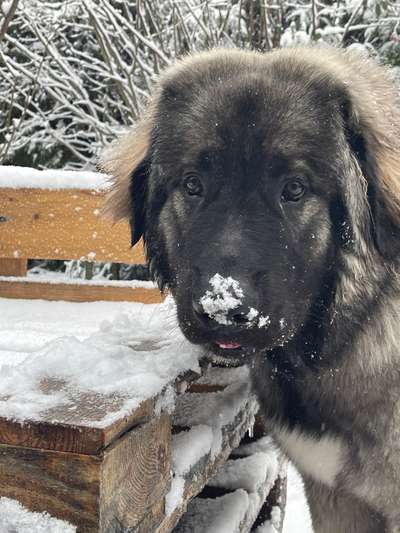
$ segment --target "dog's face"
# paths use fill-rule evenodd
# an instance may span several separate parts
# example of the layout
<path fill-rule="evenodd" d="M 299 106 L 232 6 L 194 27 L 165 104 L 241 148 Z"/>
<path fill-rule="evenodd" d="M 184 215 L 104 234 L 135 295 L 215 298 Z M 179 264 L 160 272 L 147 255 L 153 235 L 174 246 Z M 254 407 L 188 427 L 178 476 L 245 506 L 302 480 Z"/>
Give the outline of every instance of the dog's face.
<path fill-rule="evenodd" d="M 147 154 L 136 172 L 130 188 L 134 243 L 144 233 L 150 264 L 163 283 L 171 288 L 176 301 L 180 326 L 190 341 L 207 345 L 218 354 L 236 356 L 263 348 L 271 349 L 285 343 L 304 328 L 310 317 L 323 313 L 334 293 L 335 279 L 344 253 L 351 253 L 354 239 L 352 223 L 354 217 L 346 200 L 348 182 L 356 172 L 355 151 L 362 157 L 363 142 L 350 133 L 348 123 L 349 105 L 342 87 L 322 76 L 312 78 L 308 69 L 289 62 L 285 65 L 238 61 L 234 56 L 222 63 L 217 61 L 201 62 L 166 78 L 158 96 Z M 363 212 L 358 223 L 366 225 L 367 213 Z M 366 200 L 360 197 L 358 207 Z"/>

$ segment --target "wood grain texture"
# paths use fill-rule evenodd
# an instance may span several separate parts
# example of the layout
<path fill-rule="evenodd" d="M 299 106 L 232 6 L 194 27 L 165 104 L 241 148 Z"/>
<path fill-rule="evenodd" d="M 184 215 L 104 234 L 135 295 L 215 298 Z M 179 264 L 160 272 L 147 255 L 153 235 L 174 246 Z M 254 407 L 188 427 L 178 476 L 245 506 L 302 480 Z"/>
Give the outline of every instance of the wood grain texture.
<path fill-rule="evenodd" d="M 98 533 L 99 500 L 101 471 L 101 458 L 76 454 L 69 454 L 58 452 L 0 445 L 0 495 L 16 499 L 30 510 L 40 512 L 46 511 L 55 517 L 66 520 L 75 525 L 79 526 L 78 531 L 83 533 Z"/>
<path fill-rule="evenodd" d="M 104 418 L 107 414 L 111 414 L 121 406 L 123 398 L 114 395 L 110 397 L 92 393 L 79 393 L 62 388 L 58 383 L 57 390 L 66 392 L 70 404 L 43 412 L 41 422 L 31 422 L 27 421 L 22 424 L 16 421 L 0 418 L 0 443 L 3 444 L 33 448 L 93 455 L 98 454 L 107 446 L 128 430 L 144 421 L 149 420 L 153 413 L 155 399 L 150 399 L 143 402 L 127 416 L 121 416 L 113 423 L 103 428 L 91 427 L 91 422 Z"/>
<path fill-rule="evenodd" d="M 133 288 L 129 287 L 76 284 L 54 283 L 45 283 L 33 281 L 11 280 L 4 281 L 0 279 L 0 296 L 5 298 L 22 299 L 41 299 L 52 301 L 86 302 L 101 301 L 128 301 L 146 303 L 161 303 L 165 298 L 157 288 Z"/>
<path fill-rule="evenodd" d="M 52 259 L 80 259 L 132 263 L 145 263 L 142 242 L 131 249 L 129 224 L 125 222 L 113 223 L 99 216 L 104 200 L 104 193 L 91 190 L 81 190 L 77 189 L 63 190 L 20 189 L 0 189 L 0 257 L 9 258 Z"/>
<path fill-rule="evenodd" d="M 18 259 L 2 258 L 0 261 L 0 276 L 25 276 L 27 272 L 27 259 Z M 1 224 L 0 227 L 1 230 Z"/>
<path fill-rule="evenodd" d="M 100 517 L 100 533 L 118 533 L 122 531 L 121 526 L 125 528 L 134 528 L 143 521 L 148 514 L 152 514 L 152 507 L 162 502 L 170 487 L 171 427 L 170 417 L 164 415 L 131 432 L 105 452 L 104 460 L 102 468 L 102 483 Z M 152 519 L 154 528 L 154 520 L 157 516 L 157 512 Z M 162 516 L 158 515 L 159 521 Z M 154 531 L 156 528 L 147 531 Z"/>
<path fill-rule="evenodd" d="M 171 440 L 170 419 L 164 415 L 133 429 L 125 434 L 99 455 L 93 456 L 3 445 L 0 445 L 0 495 L 16 499 L 31 510 L 41 512 L 46 511 L 53 516 L 67 521 L 76 526 L 78 533 L 118 533 L 137 530 L 144 532 L 147 523 L 149 533 L 155 530 L 162 518 L 164 509 L 163 502 L 170 485 L 170 444 Z"/>

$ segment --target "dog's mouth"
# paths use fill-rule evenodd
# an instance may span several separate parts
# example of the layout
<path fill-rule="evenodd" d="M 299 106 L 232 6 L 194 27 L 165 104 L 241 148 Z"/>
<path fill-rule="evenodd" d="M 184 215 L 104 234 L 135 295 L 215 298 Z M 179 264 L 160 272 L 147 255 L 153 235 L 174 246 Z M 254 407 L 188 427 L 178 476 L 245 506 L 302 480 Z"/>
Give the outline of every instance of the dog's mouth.
<path fill-rule="evenodd" d="M 211 361 L 231 366 L 240 366 L 249 363 L 256 351 L 255 348 L 250 348 L 232 340 L 220 340 L 207 343 L 208 353 L 208 357 Z"/>
<path fill-rule="evenodd" d="M 220 348 L 227 351 L 232 350 L 237 350 L 243 347 L 242 346 L 242 345 L 238 343 L 234 342 L 221 342 L 217 341 L 215 344 Z"/>

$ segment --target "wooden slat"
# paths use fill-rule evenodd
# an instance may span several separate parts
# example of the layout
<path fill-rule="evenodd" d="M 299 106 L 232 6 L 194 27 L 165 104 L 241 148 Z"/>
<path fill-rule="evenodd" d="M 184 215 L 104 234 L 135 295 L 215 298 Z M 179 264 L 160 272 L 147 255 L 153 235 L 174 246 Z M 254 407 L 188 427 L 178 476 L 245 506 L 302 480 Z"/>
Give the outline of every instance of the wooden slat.
<path fill-rule="evenodd" d="M 155 531 L 162 518 L 163 509 L 161 504 L 170 484 L 170 443 L 171 439 L 170 420 L 168 416 L 163 415 L 126 433 L 110 447 L 105 449 L 101 455 L 92 456 L 10 446 L 0 444 L 0 495 L 18 500 L 30 510 L 41 512 L 46 511 L 54 517 L 65 520 L 76 526 L 78 533 L 117 533 L 136 530 L 136 525 L 143 524 L 149 514 L 153 523 L 147 518 L 148 532 Z"/>
<path fill-rule="evenodd" d="M 226 488 L 222 485 L 211 484 L 211 487 L 206 486 L 199 496 L 195 498 L 189 503 L 187 511 L 174 529 L 174 533 L 189 533 L 195 523 L 203 524 L 204 530 L 211 531 L 211 525 L 206 525 L 208 516 L 214 521 L 216 511 L 219 517 L 219 522 L 223 523 L 228 511 L 220 499 L 237 490 L 241 489 L 248 493 L 250 498 L 248 507 L 244 514 L 239 527 L 239 533 L 248 533 L 257 527 L 270 521 L 272 508 L 279 507 L 281 520 L 279 529 L 275 528 L 276 533 L 281 533 L 283 524 L 284 508 L 286 497 L 286 485 L 285 481 L 286 461 L 281 452 L 278 457 L 279 465 L 279 474 L 275 480 L 270 478 L 271 474 L 267 467 L 266 476 L 263 482 L 252 492 L 245 486 L 238 486 Z M 225 466 L 223 464 L 218 473 L 224 472 Z"/>
<path fill-rule="evenodd" d="M 27 272 L 27 259 L 20 259 L 0 258 L 0 276 L 25 276 Z M 0 238 L 1 240 L 1 233 Z"/>
<path fill-rule="evenodd" d="M 103 448 L 134 426 L 150 418 L 153 414 L 155 399 L 150 399 L 145 401 L 129 415 L 121 417 L 113 423 L 103 428 L 92 427 L 91 423 L 102 419 L 107 414 L 113 414 L 121 405 L 124 399 L 115 395 L 109 397 L 92 393 L 81 394 L 63 389 L 62 385 L 53 384 L 52 386 L 66 393 L 69 403 L 56 409 L 52 409 L 42 413 L 42 421 L 38 422 L 28 421 L 22 423 L 12 420 L 0 418 L 0 443 L 10 445 L 84 454 L 99 454 Z"/>
<path fill-rule="evenodd" d="M 233 421 L 228 423 L 222 427 L 222 437 L 220 450 L 214 457 L 209 454 L 202 457 L 190 470 L 185 476 L 185 480 L 184 491 L 181 504 L 168 516 L 165 518 L 155 533 L 168 533 L 173 530 L 179 520 L 185 512 L 188 504 L 191 499 L 199 494 L 209 480 L 225 462 L 234 448 L 238 446 L 246 430 L 250 427 L 255 414 L 256 407 L 252 398 L 247 398 L 242 404 L 238 412 Z M 207 393 L 197 395 L 204 396 L 203 400 L 199 398 L 199 402 L 207 402 Z M 218 413 L 210 412 L 210 424 L 214 415 L 218 417 Z M 179 400 L 178 402 L 178 412 L 179 410 Z"/>
<path fill-rule="evenodd" d="M 134 527 L 142 521 L 155 505 L 162 501 L 170 485 L 171 432 L 170 417 L 163 415 L 135 431 L 131 432 L 105 452 L 101 481 L 100 533 L 119 533 Z M 148 533 L 154 531 L 158 523 L 148 524 Z M 152 521 L 160 522 L 161 517 L 158 513 L 152 517 Z"/>
<path fill-rule="evenodd" d="M 127 301 L 147 303 L 159 303 L 163 301 L 164 297 L 157 288 L 136 288 L 106 285 L 106 286 L 101 285 L 53 283 L 44 283 L 33 281 L 6 281 L 0 280 L 0 297 L 22 299 L 42 299 L 52 301 L 86 302 L 101 301 Z"/>
<path fill-rule="evenodd" d="M 79 531 L 87 533 L 98 533 L 99 497 L 99 491 L 101 472 L 101 457 L 55 452 L 45 450 L 8 446 L 0 444 L 0 495 L 17 500 L 32 511 L 39 512 L 47 511 L 51 516 L 68 521 L 74 525 L 79 525 Z"/>
<path fill-rule="evenodd" d="M 0 257 L 9 258 L 52 259 L 86 259 L 90 260 L 135 263 L 144 263 L 143 247 L 141 243 L 130 249 L 130 226 L 124 222 L 114 224 L 100 217 L 100 212 L 104 199 L 104 193 L 88 190 L 1 189 L 0 194 Z"/>

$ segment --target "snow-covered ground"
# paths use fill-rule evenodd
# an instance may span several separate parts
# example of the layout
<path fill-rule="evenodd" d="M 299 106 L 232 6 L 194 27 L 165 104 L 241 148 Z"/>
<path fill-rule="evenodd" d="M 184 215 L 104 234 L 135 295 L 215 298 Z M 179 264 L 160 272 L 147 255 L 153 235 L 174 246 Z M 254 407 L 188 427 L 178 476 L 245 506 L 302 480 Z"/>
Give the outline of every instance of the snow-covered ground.
<path fill-rule="evenodd" d="M 283 533 L 313 533 L 313 529 L 311 523 L 311 519 L 304 491 L 302 479 L 296 469 L 289 463 L 287 486 L 287 503 L 285 511 L 285 515 Z"/>
<path fill-rule="evenodd" d="M 98 347 L 99 341 L 110 340 L 110 336 L 116 342 L 127 341 L 126 334 L 122 335 L 122 330 L 127 327 L 132 329 L 131 341 L 143 336 L 139 331 L 143 330 L 144 322 L 157 326 L 159 306 L 144 306 L 140 304 L 124 302 L 108 302 L 78 303 L 4 299 L 0 298 L 0 380 L 6 384 L 14 374 L 19 362 L 29 359 L 33 364 L 38 353 L 43 353 L 49 345 L 53 347 L 57 345 L 62 347 L 61 355 L 70 342 L 79 343 L 83 346 L 92 346 L 93 341 Z M 73 530 L 66 525 L 51 521 L 49 515 L 41 515 L 25 512 L 20 507 L 5 499 L 0 499 L 0 530 L 5 533 L 39 533 L 44 532 L 55 533 Z M 289 471 L 287 508 L 283 533 L 312 533 L 310 519 L 300 477 L 291 466 Z M 163 335 L 167 337 L 178 336 L 178 342 L 184 342 L 175 326 L 168 322 L 170 316 L 163 326 Z M 154 327 L 146 327 L 148 339 L 154 333 Z M 166 365 L 159 368 L 161 374 L 172 370 Z M 194 365 L 196 355 L 192 361 L 186 361 L 182 364 Z M 178 367 L 173 364 L 175 373 Z M 169 323 L 168 330 L 164 328 Z"/>

